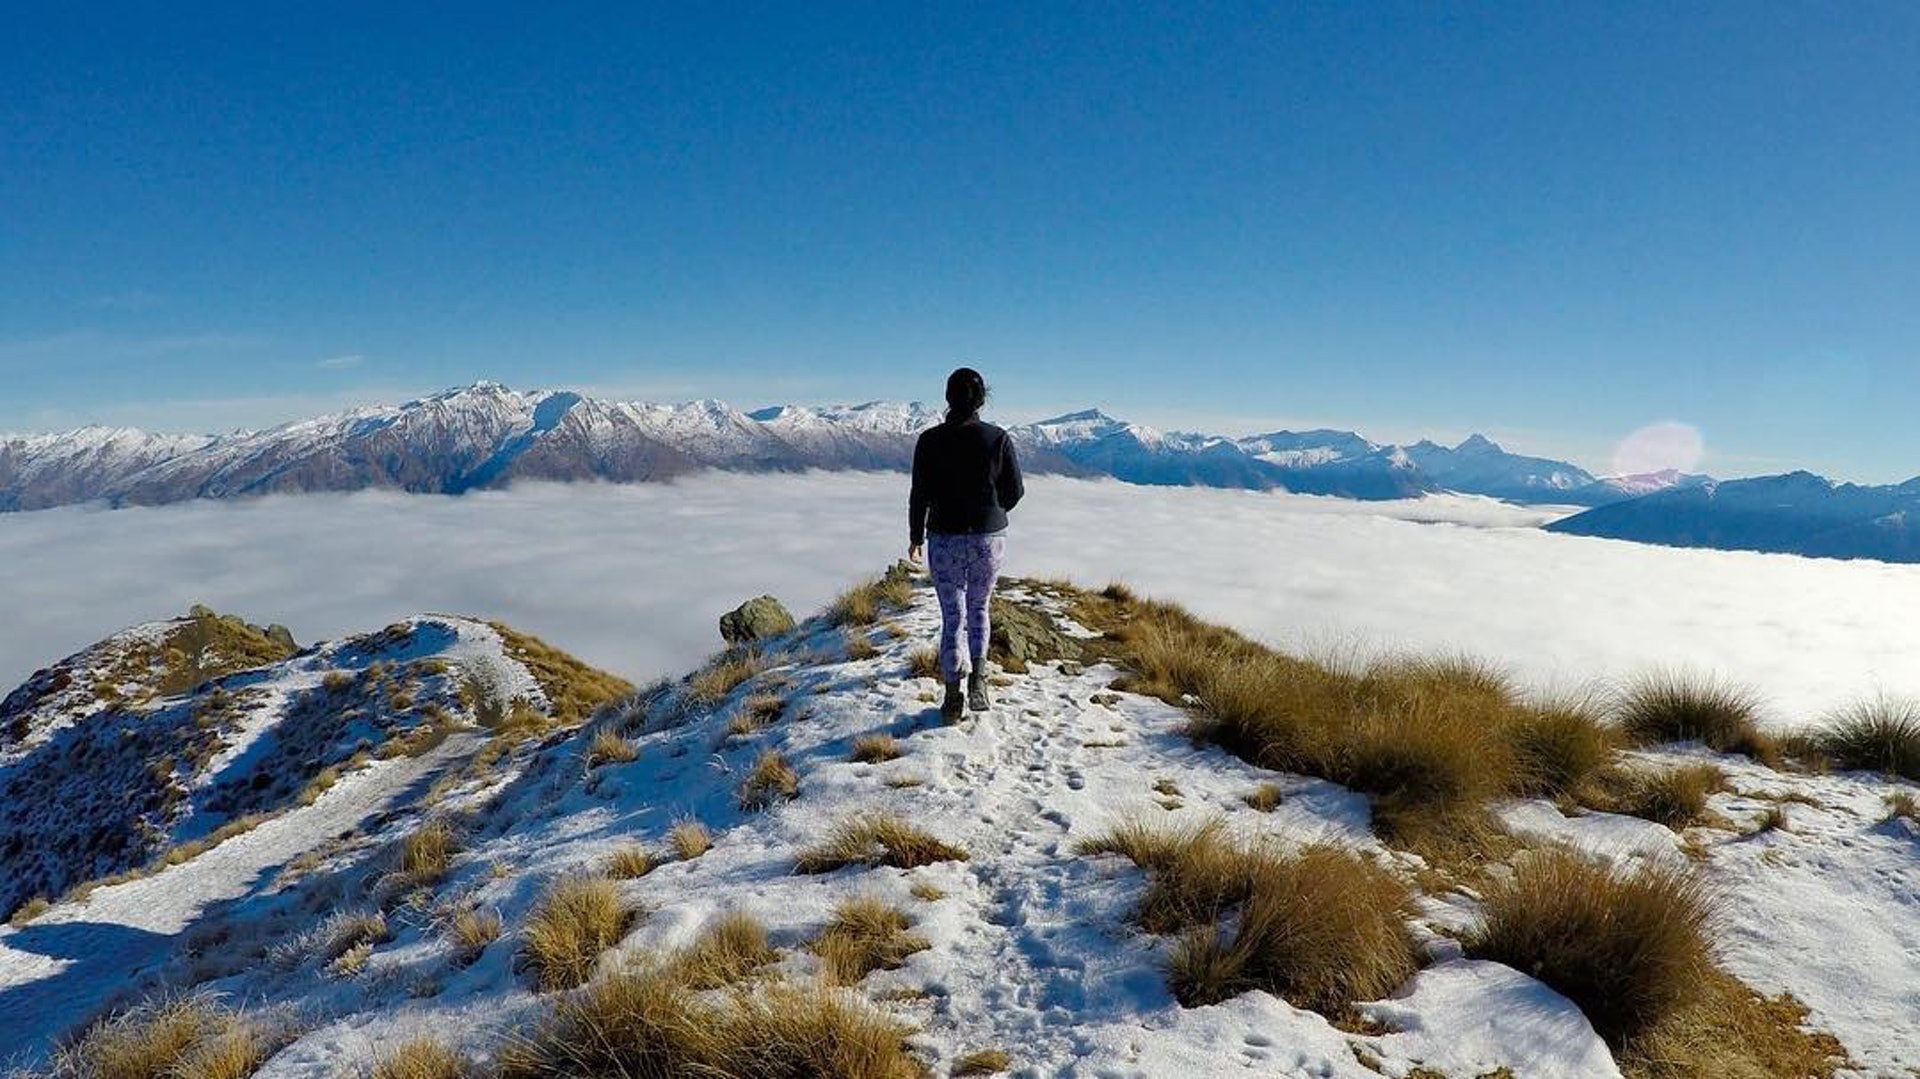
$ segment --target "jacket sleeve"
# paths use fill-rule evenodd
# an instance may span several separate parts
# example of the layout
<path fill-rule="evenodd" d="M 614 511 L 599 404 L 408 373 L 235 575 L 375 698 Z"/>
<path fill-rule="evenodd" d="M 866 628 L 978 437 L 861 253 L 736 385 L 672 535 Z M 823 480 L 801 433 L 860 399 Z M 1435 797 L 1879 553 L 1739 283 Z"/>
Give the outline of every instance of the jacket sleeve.
<path fill-rule="evenodd" d="M 929 504 L 929 478 L 927 474 L 927 454 L 925 438 L 916 441 L 912 467 L 909 506 L 909 526 L 911 546 L 917 547 L 923 544 L 925 537 L 925 527 Z"/>
<path fill-rule="evenodd" d="M 1004 510 L 1012 510 L 1024 496 L 1024 483 L 1012 437 L 1003 435 L 1001 466 L 996 481 L 996 493 L 1000 507 Z"/>

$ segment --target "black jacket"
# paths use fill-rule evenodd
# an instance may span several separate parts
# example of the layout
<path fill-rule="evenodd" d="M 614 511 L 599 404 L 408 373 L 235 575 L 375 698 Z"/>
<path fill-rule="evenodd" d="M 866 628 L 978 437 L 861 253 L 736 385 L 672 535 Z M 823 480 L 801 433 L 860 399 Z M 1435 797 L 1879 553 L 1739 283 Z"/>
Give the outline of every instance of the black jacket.
<path fill-rule="evenodd" d="M 1025 492 L 1012 441 L 1003 429 L 974 417 L 958 422 L 945 422 L 920 434 L 914 454 L 910 500 L 910 541 L 915 547 L 923 544 L 926 531 L 948 534 L 976 534 L 996 532 L 1008 527 L 1006 511 L 1014 508 Z"/>

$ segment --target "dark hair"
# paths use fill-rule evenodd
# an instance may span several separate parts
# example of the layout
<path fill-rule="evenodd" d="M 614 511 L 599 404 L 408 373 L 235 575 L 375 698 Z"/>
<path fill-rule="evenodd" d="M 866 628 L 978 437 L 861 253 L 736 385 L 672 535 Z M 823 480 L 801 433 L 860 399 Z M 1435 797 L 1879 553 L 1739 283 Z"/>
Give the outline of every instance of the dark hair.
<path fill-rule="evenodd" d="M 984 404 L 988 395 L 988 388 L 983 377 L 974 368 L 962 367 L 953 371 L 947 380 L 945 398 L 948 405 L 947 422 L 958 423 L 974 416 Z"/>

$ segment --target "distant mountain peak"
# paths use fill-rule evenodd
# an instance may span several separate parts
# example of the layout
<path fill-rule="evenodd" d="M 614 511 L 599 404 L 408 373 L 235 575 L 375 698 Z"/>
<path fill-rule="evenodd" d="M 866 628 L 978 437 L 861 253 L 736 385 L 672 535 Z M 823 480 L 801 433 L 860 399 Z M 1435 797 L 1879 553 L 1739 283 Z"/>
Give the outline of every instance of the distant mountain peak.
<path fill-rule="evenodd" d="M 1123 425 L 1123 422 L 1097 408 L 1088 408 L 1076 412 L 1068 413 L 1039 421 L 1034 425 L 1039 426 L 1053 426 L 1073 424 L 1100 424 Z"/>
<path fill-rule="evenodd" d="M 1483 452 L 1500 453 L 1505 452 L 1501 446 L 1482 434 L 1478 433 L 1472 433 L 1455 448 L 1456 452 Z"/>

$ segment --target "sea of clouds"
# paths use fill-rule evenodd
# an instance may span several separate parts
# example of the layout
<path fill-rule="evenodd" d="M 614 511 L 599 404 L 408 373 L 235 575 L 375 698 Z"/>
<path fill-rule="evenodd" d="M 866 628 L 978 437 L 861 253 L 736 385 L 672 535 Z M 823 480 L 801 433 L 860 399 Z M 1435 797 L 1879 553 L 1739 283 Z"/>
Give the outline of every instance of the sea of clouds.
<path fill-rule="evenodd" d="M 718 648 L 717 616 L 746 597 L 772 592 L 802 616 L 905 553 L 905 477 L 837 473 L 761 476 L 715 474 L 660 486 L 533 485 L 454 498 L 377 492 L 200 503 L 118 511 L 82 507 L 0 517 L 0 689 L 127 624 L 178 614 L 197 601 L 262 622 L 286 622 L 303 642 L 380 627 L 406 614 L 433 611 L 497 617 L 635 680 L 680 672 Z M 1567 687 L 1664 666 L 1724 674 L 1763 688 L 1778 723 L 1800 722 L 1876 691 L 1920 695 L 1920 567 L 1649 547 L 1537 531 L 1555 512 L 1452 496 L 1391 503 L 1040 478 L 1016 513 L 1008 544 L 1008 572 L 1099 584 L 1120 579 L 1286 647 L 1319 651 L 1401 648 L 1486 655 L 1538 685 Z"/>

